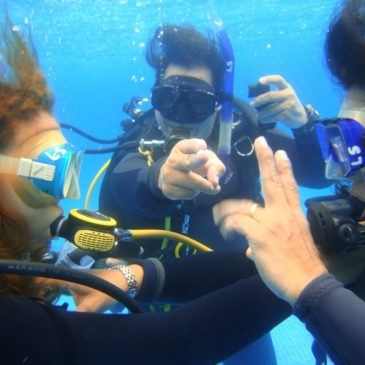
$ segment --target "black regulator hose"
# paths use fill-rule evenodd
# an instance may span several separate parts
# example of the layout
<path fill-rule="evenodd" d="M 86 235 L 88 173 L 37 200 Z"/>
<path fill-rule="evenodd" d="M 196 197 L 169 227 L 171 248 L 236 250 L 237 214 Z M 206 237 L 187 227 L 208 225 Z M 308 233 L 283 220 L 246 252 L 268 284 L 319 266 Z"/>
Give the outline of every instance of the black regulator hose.
<path fill-rule="evenodd" d="M 236 97 L 233 97 L 233 105 L 236 110 L 240 113 L 243 120 L 247 121 L 248 125 L 252 128 L 254 129 L 258 129 L 259 127 L 259 122 L 257 117 L 257 113 L 255 111 L 249 104 L 242 100 Z"/>
<path fill-rule="evenodd" d="M 82 270 L 66 268 L 43 263 L 15 260 L 0 260 L 0 274 L 5 274 L 31 276 L 36 276 L 57 279 L 71 282 L 87 286 L 100 291 L 108 295 L 119 302 L 132 312 L 135 313 L 142 313 L 143 309 L 138 302 L 121 289 L 105 280 L 83 271 Z"/>
<path fill-rule="evenodd" d="M 84 137 L 94 142 L 104 144 L 109 144 L 118 143 L 122 136 L 119 136 L 115 138 L 111 139 L 103 139 L 93 136 L 82 130 L 72 125 L 64 123 L 60 123 L 60 127 L 66 129 L 67 129 Z"/>
<path fill-rule="evenodd" d="M 125 142 L 116 146 L 108 148 L 92 149 L 85 149 L 84 152 L 86 154 L 102 154 L 113 153 L 119 150 L 124 149 L 131 149 L 139 147 L 140 144 L 139 141 L 129 141 Z"/>

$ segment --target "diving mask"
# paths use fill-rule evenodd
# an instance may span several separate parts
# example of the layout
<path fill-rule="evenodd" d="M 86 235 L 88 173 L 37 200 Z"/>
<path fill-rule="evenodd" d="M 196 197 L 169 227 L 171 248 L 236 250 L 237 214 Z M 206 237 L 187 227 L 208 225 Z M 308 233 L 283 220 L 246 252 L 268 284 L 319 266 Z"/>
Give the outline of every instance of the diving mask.
<path fill-rule="evenodd" d="M 78 150 L 72 145 L 68 143 L 64 143 L 51 146 L 42 150 L 36 159 L 10 157 L 5 155 L 0 155 L 0 172 L 11 174 L 28 178 L 34 185 L 37 189 L 57 199 L 76 199 L 80 198 L 79 178 L 82 156 L 82 152 Z"/>
<path fill-rule="evenodd" d="M 154 108 L 159 111 L 164 118 L 171 121 L 183 124 L 190 124 L 201 123 L 214 113 L 219 104 L 218 99 L 212 87 L 207 83 L 202 80 L 196 78 L 183 76 L 172 76 L 162 81 L 160 85 L 154 87 L 152 90 L 151 102 Z"/>
<path fill-rule="evenodd" d="M 317 134 L 324 160 L 326 164 L 325 171 L 325 175 L 327 179 L 339 179 L 348 178 L 354 175 L 356 171 L 365 166 L 365 149 L 364 142 L 365 128 L 355 120 L 347 118 L 344 119 L 339 118 L 335 119 L 324 120 L 316 124 Z"/>

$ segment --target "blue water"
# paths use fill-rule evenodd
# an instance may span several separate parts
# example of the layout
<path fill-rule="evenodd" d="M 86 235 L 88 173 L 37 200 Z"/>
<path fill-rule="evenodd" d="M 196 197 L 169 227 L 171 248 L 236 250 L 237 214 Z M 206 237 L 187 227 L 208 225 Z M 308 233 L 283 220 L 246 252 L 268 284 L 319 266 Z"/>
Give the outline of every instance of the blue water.
<path fill-rule="evenodd" d="M 190 22 L 199 28 L 210 27 L 206 14 L 210 6 L 208 1 L 186 0 L 152 0 L 146 1 L 112 0 L 10 0 L 9 4 L 10 12 L 17 26 L 23 30 L 30 23 L 40 62 L 56 95 L 55 113 L 59 121 L 73 124 L 99 137 L 110 138 L 121 132 L 119 122 L 126 117 L 122 111 L 122 105 L 134 95 L 149 96 L 149 91 L 154 79 L 152 71 L 146 66 L 144 59 L 144 49 L 146 41 L 157 25 L 163 22 Z M 246 100 L 247 84 L 254 82 L 261 76 L 271 74 L 281 74 L 291 83 L 304 103 L 313 103 L 323 117 L 335 116 L 338 111 L 342 94 L 326 70 L 322 49 L 324 36 L 331 12 L 337 1 L 331 0 L 249 0 L 216 0 L 215 7 L 222 19 L 235 51 L 236 66 L 235 95 Z M 315 363 L 310 350 L 311 338 L 300 323 L 291 317 L 272 332 L 279 365 L 302 365 Z M 84 161 L 81 185 L 83 196 L 80 202 L 62 203 L 65 210 L 76 207 L 82 207 L 87 187 L 107 156 L 87 156 Z M 73 134 L 65 133 L 72 142 L 81 147 L 102 147 L 89 143 Z M 303 189 L 301 195 L 303 199 L 312 195 L 325 193 Z M 91 208 L 97 209 L 97 189 L 91 201 Z"/>

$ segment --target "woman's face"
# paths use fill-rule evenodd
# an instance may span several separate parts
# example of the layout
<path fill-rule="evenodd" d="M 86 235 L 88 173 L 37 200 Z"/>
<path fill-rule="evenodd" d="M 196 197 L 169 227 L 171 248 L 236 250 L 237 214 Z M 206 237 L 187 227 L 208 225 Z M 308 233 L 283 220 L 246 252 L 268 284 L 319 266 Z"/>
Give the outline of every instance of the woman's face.
<path fill-rule="evenodd" d="M 186 136 L 189 138 L 200 138 L 204 139 L 208 138 L 212 131 L 216 117 L 217 110 L 212 113 L 209 117 L 200 123 L 188 123 L 188 121 L 183 124 L 168 120 L 163 117 L 159 111 L 155 110 L 156 119 L 163 133 L 167 138 L 174 134 L 177 135 L 181 134 Z M 173 76 L 182 76 L 194 78 L 201 80 L 212 86 L 213 83 L 211 71 L 207 68 L 203 67 L 185 68 L 172 64 L 166 68 L 163 79 L 166 79 Z"/>
<path fill-rule="evenodd" d="M 58 200 L 40 191 L 26 178 L 3 173 L 0 175 L 2 180 L 2 202 L 3 206 L 8 206 L 19 215 L 19 218 L 25 221 L 29 234 L 28 240 L 31 243 L 37 244 L 42 243 L 48 243 L 51 238 L 50 230 L 50 226 L 53 221 L 63 213 L 61 208 L 58 205 Z M 31 123 L 21 124 L 16 130 L 14 138 L 11 144 L 2 154 L 13 157 L 17 157 L 36 158 L 42 150 L 56 144 L 61 144 L 66 142 L 55 119 L 49 113 L 41 113 Z"/>

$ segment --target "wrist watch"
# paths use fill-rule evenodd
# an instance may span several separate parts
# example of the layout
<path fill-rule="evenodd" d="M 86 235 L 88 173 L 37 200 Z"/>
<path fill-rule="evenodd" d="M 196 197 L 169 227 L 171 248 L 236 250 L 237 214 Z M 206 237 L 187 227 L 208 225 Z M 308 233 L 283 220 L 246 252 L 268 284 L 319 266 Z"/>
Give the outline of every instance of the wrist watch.
<path fill-rule="evenodd" d="M 126 265 L 116 265 L 109 268 L 112 269 L 118 269 L 123 275 L 128 284 L 128 288 L 127 292 L 130 297 L 134 298 L 137 294 L 138 288 L 136 279 L 134 274 L 130 268 Z"/>
<path fill-rule="evenodd" d="M 316 124 L 320 118 L 319 116 L 319 112 L 310 104 L 303 104 L 307 117 L 307 123 L 300 127 L 292 130 L 295 136 L 296 137 L 312 132 Z"/>

